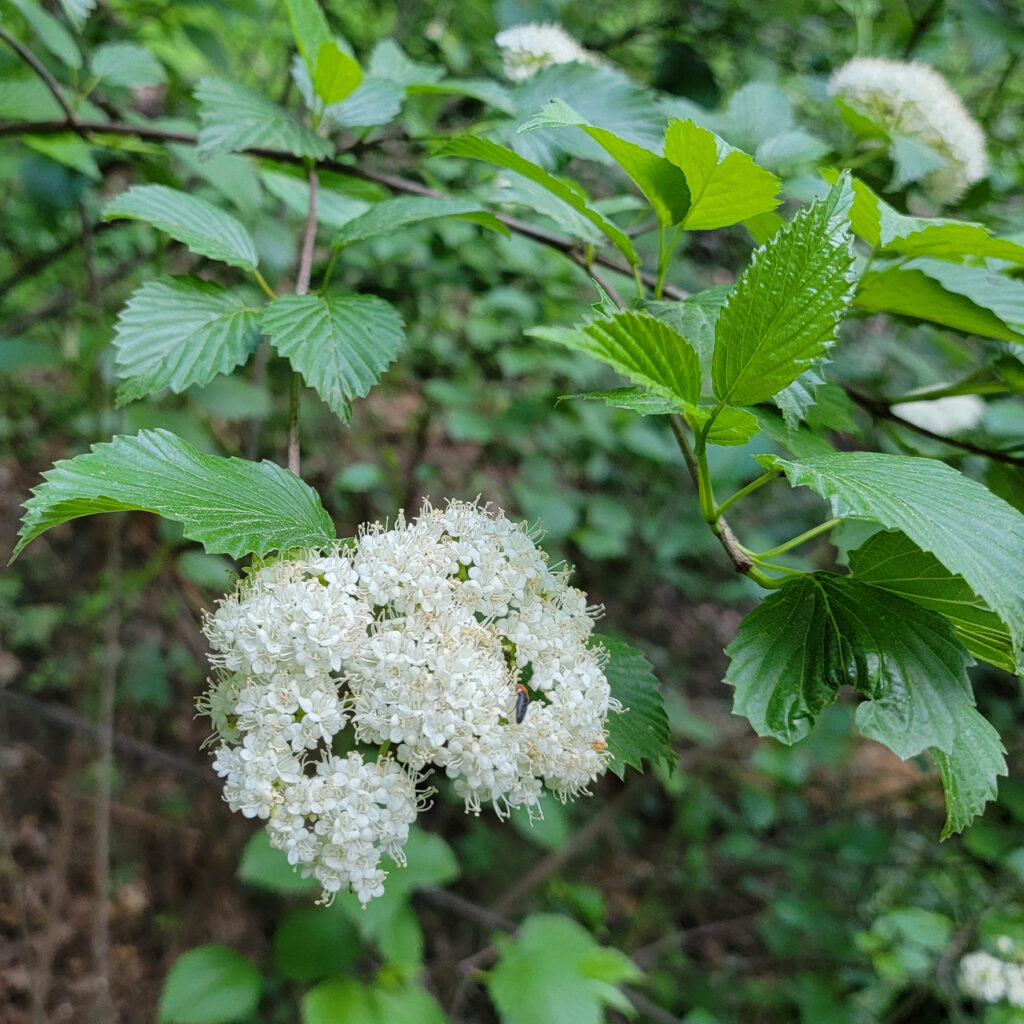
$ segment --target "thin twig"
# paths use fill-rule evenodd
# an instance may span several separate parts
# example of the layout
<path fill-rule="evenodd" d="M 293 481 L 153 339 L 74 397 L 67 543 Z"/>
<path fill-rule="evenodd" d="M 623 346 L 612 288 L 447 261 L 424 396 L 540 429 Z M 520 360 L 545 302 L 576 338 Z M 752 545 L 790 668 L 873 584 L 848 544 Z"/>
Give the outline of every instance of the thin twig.
<path fill-rule="evenodd" d="M 65 130 L 76 123 L 76 115 L 65 98 L 56 80 L 33 52 L 27 48 L 18 40 L 0 28 L 0 38 L 16 51 L 21 58 L 29 65 L 42 80 L 65 114 L 66 118 L 64 125 Z"/>
<path fill-rule="evenodd" d="M 975 454 L 1012 465 L 1024 466 L 1024 457 L 1015 456 L 997 449 L 992 449 L 977 445 L 969 441 L 957 439 L 940 434 L 906 420 L 899 416 L 887 402 L 864 395 L 848 387 L 843 387 L 850 398 L 877 419 L 889 421 L 929 439 Z"/>

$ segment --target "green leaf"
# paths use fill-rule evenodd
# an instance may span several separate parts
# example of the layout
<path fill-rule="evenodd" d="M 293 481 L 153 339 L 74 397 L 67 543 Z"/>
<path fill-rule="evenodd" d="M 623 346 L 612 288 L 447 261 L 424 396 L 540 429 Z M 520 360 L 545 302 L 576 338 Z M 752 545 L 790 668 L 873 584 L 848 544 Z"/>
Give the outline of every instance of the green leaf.
<path fill-rule="evenodd" d="M 974 656 L 1011 672 L 1017 671 L 1011 638 L 1005 624 L 972 590 L 962 577 L 951 572 L 932 554 L 923 550 L 902 532 L 877 532 L 848 557 L 851 573 L 861 582 L 889 591 L 941 614 L 952 624 L 959 638 Z"/>
<path fill-rule="evenodd" d="M 645 313 L 624 311 L 608 319 L 599 319 L 571 328 L 536 328 L 526 331 L 528 335 L 559 343 L 594 356 L 625 376 L 665 398 L 696 405 L 699 399 L 701 379 L 698 354 L 681 335 L 663 321 Z"/>
<path fill-rule="evenodd" d="M 466 136 L 448 141 L 435 155 L 461 157 L 485 161 L 518 173 L 542 186 L 555 196 L 586 217 L 615 245 L 633 267 L 640 262 L 627 235 L 587 204 L 586 197 L 575 184 L 551 175 L 541 167 L 516 153 L 490 140 L 477 136 Z"/>
<path fill-rule="evenodd" d="M 309 186 L 307 180 L 284 172 L 260 168 L 259 177 L 268 192 L 283 203 L 291 213 L 304 219 L 309 213 Z M 321 183 L 318 190 L 317 215 L 318 222 L 326 227 L 336 229 L 346 224 L 370 208 L 372 204 L 326 187 Z"/>
<path fill-rule="evenodd" d="M 356 90 L 363 80 L 362 70 L 356 60 L 341 50 L 333 39 L 322 42 L 312 73 L 312 85 L 317 96 L 326 104 L 334 104 L 344 99 Z"/>
<path fill-rule="evenodd" d="M 758 457 L 762 464 L 780 466 L 793 486 L 807 486 L 832 502 L 833 514 L 871 519 L 889 529 L 900 530 L 924 550 L 932 553 L 952 572 L 959 575 L 1009 628 L 1018 658 L 1024 636 L 1024 515 L 980 484 L 937 460 L 866 452 L 840 452 L 792 463 L 770 456 Z"/>
<path fill-rule="evenodd" d="M 178 958 L 170 970 L 164 984 L 157 1015 L 160 1024 L 224 1024 L 249 1018 L 257 1010 L 261 981 L 259 971 L 253 963 L 227 947 L 211 944 L 193 948 Z"/>
<path fill-rule="evenodd" d="M 990 311 L 1013 330 L 1024 330 L 1024 283 L 989 270 L 982 266 L 956 264 L 946 261 L 918 256 L 903 265 L 908 272 L 919 271 L 941 284 L 948 292 L 965 297 L 977 305 Z"/>
<path fill-rule="evenodd" d="M 369 210 L 346 223 L 336 235 L 333 242 L 333 246 L 343 246 L 352 242 L 388 233 L 408 225 L 449 216 L 470 220 L 508 236 L 508 229 L 491 213 L 475 202 L 466 200 L 411 196 L 405 196 L 374 204 Z"/>
<path fill-rule="evenodd" d="M 602 128 L 591 125 L 562 100 L 556 99 L 547 104 L 541 111 L 518 129 L 519 133 L 539 127 L 579 126 L 612 157 L 649 201 L 661 225 L 673 225 L 682 222 L 690 208 L 690 195 L 685 175 L 668 160 L 635 143 L 627 141 Z"/>
<path fill-rule="evenodd" d="M 17 9 L 44 47 L 70 69 L 77 70 L 83 66 L 80 52 L 72 36 L 58 19 L 49 14 L 36 0 L 10 0 L 11 5 Z"/>
<path fill-rule="evenodd" d="M 490 996 L 506 1024 L 538 1024 L 542 1022 L 571 1022 L 575 1024 L 600 1024 L 605 1020 L 604 1007 L 607 1003 L 621 1009 L 622 997 L 616 985 L 639 979 L 643 975 L 626 956 L 617 950 L 599 946 L 587 930 L 569 918 L 545 914 L 533 914 L 524 921 L 516 937 L 498 937 L 499 961 L 486 980 Z"/>
<path fill-rule="evenodd" d="M 93 73 L 108 84 L 128 88 L 156 87 L 164 83 L 167 76 L 162 64 L 143 46 L 127 42 L 114 42 L 101 45 L 94 50 L 90 62 Z"/>
<path fill-rule="evenodd" d="M 254 270 L 258 263 L 258 254 L 253 239 L 243 225 L 234 217 L 199 197 L 161 185 L 135 185 L 109 202 L 103 212 L 104 220 L 123 218 L 146 221 L 187 246 L 192 252 L 248 270 Z"/>
<path fill-rule="evenodd" d="M 366 985 L 351 979 L 325 982 L 315 986 L 303 996 L 301 1004 L 301 1024 L 405 1024 L 448 1024 L 448 1019 L 434 998 L 424 989 L 412 981 L 397 986 L 385 980 L 376 985 Z"/>
<path fill-rule="evenodd" d="M 318 894 L 322 888 L 315 878 L 309 877 L 303 878 L 298 869 L 289 863 L 285 852 L 271 847 L 266 831 L 262 829 L 252 835 L 245 847 L 237 869 L 237 878 L 245 884 L 282 894 Z"/>
<path fill-rule="evenodd" d="M 347 420 L 350 400 L 366 395 L 396 356 L 404 341 L 403 323 L 400 315 L 390 304 L 375 296 L 350 294 L 325 297 L 314 295 L 287 295 L 274 300 L 264 309 L 261 324 L 277 351 L 288 358 L 295 369 L 338 416 Z"/>
<path fill-rule="evenodd" d="M 808 412 L 816 404 L 816 389 L 826 383 L 826 378 L 819 366 L 812 366 L 779 392 L 772 396 L 772 401 L 781 411 L 788 429 L 794 430 L 801 421 L 805 420 Z"/>
<path fill-rule="evenodd" d="M 755 164 L 748 155 L 730 147 L 711 132 L 688 121 L 673 119 L 666 130 L 664 155 L 669 162 L 682 170 L 689 188 L 690 208 L 682 223 L 686 230 L 711 229 L 731 225 L 774 209 L 780 201 L 775 198 L 780 186 L 779 178 Z"/>
<path fill-rule="evenodd" d="M 306 906 L 293 911 L 279 924 L 274 935 L 274 966 L 283 977 L 300 982 L 312 982 L 323 978 L 346 977 L 364 953 L 364 947 L 354 926 L 343 912 L 334 908 L 312 907 Z"/>
<path fill-rule="evenodd" d="M 712 369 L 715 395 L 731 405 L 752 405 L 772 397 L 818 360 L 835 340 L 837 329 L 853 295 L 852 244 L 848 215 L 853 195 L 847 175 L 824 198 L 801 212 L 769 242 L 757 249 L 718 317 Z"/>
<path fill-rule="evenodd" d="M 735 446 L 744 444 L 761 430 L 757 417 L 745 409 L 724 407 L 718 413 L 705 437 L 706 443 L 718 446 Z M 687 420 L 695 430 L 702 429 L 714 410 L 707 407 L 692 407 L 687 410 Z"/>
<path fill-rule="evenodd" d="M 702 359 L 710 358 L 714 348 L 717 320 L 732 290 L 730 286 L 716 286 L 702 291 L 679 301 L 648 301 L 643 305 L 647 311 L 668 323 L 692 344 Z"/>
<path fill-rule="evenodd" d="M 947 810 L 947 818 L 941 834 L 942 839 L 960 832 L 983 810 L 986 803 L 997 796 L 997 776 L 1008 775 L 1004 748 L 996 729 L 973 707 L 963 715 L 959 724 L 958 735 L 951 752 L 935 749 L 931 751 L 941 774 Z"/>
<path fill-rule="evenodd" d="M 72 133 L 61 133 L 48 136 L 24 137 L 20 140 L 24 145 L 48 158 L 71 168 L 90 178 L 94 181 L 100 181 L 102 175 L 92 153 L 92 149 L 86 140 Z"/>
<path fill-rule="evenodd" d="M 444 78 L 435 82 L 423 82 L 407 85 L 407 92 L 411 95 L 423 94 L 428 95 L 451 95 L 464 96 L 481 101 L 507 114 L 514 114 L 517 108 L 506 87 L 489 79 L 454 79 Z"/>
<path fill-rule="evenodd" d="M 962 715 L 974 702 L 965 666 L 970 660 L 950 626 L 940 615 L 848 577 L 817 573 L 790 579 L 747 616 L 726 652 L 731 660 L 725 681 L 736 688 L 733 712 L 746 716 L 757 733 L 791 744 L 807 735 L 822 707 L 834 701 L 840 687 L 848 684 L 869 699 L 858 706 L 856 720 L 861 731 L 906 759 L 930 747 L 952 751 Z"/>
<path fill-rule="evenodd" d="M 199 105 L 200 126 L 198 154 L 202 159 L 223 152 L 268 148 L 284 150 L 297 156 L 322 159 L 330 155 L 334 148 L 332 142 L 317 135 L 264 95 L 236 84 L 210 77 L 203 77 L 194 92 Z"/>
<path fill-rule="evenodd" d="M 97 4 L 99 0 L 60 0 L 61 6 L 68 20 L 71 21 L 76 28 L 81 29 L 90 14 Z"/>
<path fill-rule="evenodd" d="M 889 154 L 894 164 L 894 172 L 889 187 L 889 191 L 899 191 L 912 181 L 920 181 L 933 172 L 947 166 L 948 162 L 945 157 L 917 135 L 890 132 Z"/>
<path fill-rule="evenodd" d="M 229 373 L 244 362 L 260 343 L 259 309 L 248 306 L 233 293 L 213 283 L 193 278 L 181 277 L 159 279 L 145 284 L 133 294 L 119 316 L 114 340 L 117 372 L 122 381 L 118 391 L 118 405 L 167 388 L 178 394 L 193 385 L 205 385 L 216 375 Z"/>
<path fill-rule="evenodd" d="M 560 396 L 559 402 L 571 399 L 600 400 L 611 406 L 632 411 L 642 416 L 657 415 L 678 414 L 680 410 L 677 402 L 658 396 L 643 388 L 637 387 L 622 387 L 617 389 Z"/>
<path fill-rule="evenodd" d="M 938 281 L 920 270 L 894 265 L 883 269 L 870 271 L 861 279 L 854 302 L 857 307 L 870 312 L 882 311 L 909 316 L 950 327 L 972 334 L 1019 343 L 1024 342 L 1024 334 L 1013 329 L 990 310 L 978 304 L 968 297 L 950 292 Z"/>
<path fill-rule="evenodd" d="M 658 683 L 647 660 L 642 653 L 620 640 L 603 636 L 598 638 L 610 655 L 604 670 L 610 686 L 612 697 L 620 701 L 624 711 L 609 714 L 606 723 L 607 738 L 612 759 L 608 767 L 623 779 L 627 764 L 642 772 L 642 760 L 673 765 L 676 758 L 671 748 L 668 721 Z"/>
<path fill-rule="evenodd" d="M 321 49 L 325 44 L 333 41 L 326 18 L 318 0 L 285 0 L 292 35 L 309 74 L 313 79 Z"/>
<path fill-rule="evenodd" d="M 55 464 L 27 502 L 14 559 L 29 542 L 52 527 L 84 515 L 127 510 L 149 511 L 183 524 L 184 537 L 201 542 L 208 553 L 223 553 L 239 558 L 251 553 L 262 555 L 272 551 L 323 546 L 335 538 L 334 528 L 315 491 L 294 475 L 269 461 L 256 462 L 205 455 L 167 430 L 143 430 L 136 436 L 120 436 L 92 447 L 91 452 Z"/>

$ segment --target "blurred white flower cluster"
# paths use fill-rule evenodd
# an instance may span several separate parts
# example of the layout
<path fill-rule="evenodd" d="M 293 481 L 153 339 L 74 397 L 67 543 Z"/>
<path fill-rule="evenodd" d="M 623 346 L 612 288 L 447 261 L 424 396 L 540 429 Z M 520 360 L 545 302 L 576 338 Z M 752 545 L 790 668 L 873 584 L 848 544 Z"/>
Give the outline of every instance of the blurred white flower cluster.
<path fill-rule="evenodd" d="M 900 403 L 892 407 L 893 411 L 901 418 L 917 426 L 945 436 L 953 436 L 973 428 L 980 422 L 985 413 L 985 402 L 976 395 L 945 396 L 937 399 Z"/>
<path fill-rule="evenodd" d="M 502 54 L 505 75 L 510 81 L 517 82 L 525 81 L 542 68 L 552 65 L 572 62 L 597 64 L 601 61 L 597 55 L 585 49 L 559 25 L 554 23 L 526 23 L 507 28 L 497 34 L 495 41 Z"/>
<path fill-rule="evenodd" d="M 925 176 L 924 184 L 935 198 L 942 202 L 953 202 L 972 184 L 986 176 L 987 170 L 984 132 L 968 113 L 960 99 L 941 75 L 927 65 L 876 58 L 853 58 L 831 76 L 828 87 L 830 95 L 838 97 L 858 114 L 867 118 L 887 131 L 916 137 L 934 149 L 946 160 L 946 164 Z"/>
<path fill-rule="evenodd" d="M 1021 963 L 1003 959 L 981 950 L 965 955 L 960 962 L 959 982 L 962 993 L 986 1003 L 997 1003 L 1005 1001 L 1017 1008 L 1024 1008 L 1024 967 Z M 1009 956 L 1013 954 L 1015 944 L 1007 937 L 1001 937 L 999 943 L 1000 951 Z"/>
<path fill-rule="evenodd" d="M 218 677 L 199 704 L 215 725 L 215 769 L 225 780 L 224 795 L 231 808 L 266 821 L 271 843 L 324 887 L 325 897 L 350 887 L 363 903 L 383 893 L 382 853 L 403 864 L 402 845 L 427 796 L 424 780 L 433 767 L 444 771 L 473 813 L 489 802 L 500 816 L 521 805 L 538 814 L 544 785 L 564 800 L 583 792 L 608 764 L 604 719 L 618 707 L 602 670 L 603 650 L 588 643 L 597 610 L 568 581 L 568 569 L 553 570 L 522 526 L 470 503 L 453 502 L 443 510 L 426 507 L 411 524 L 400 517 L 392 530 L 374 523 L 347 545 L 274 562 L 250 574 L 204 623 Z M 354 749 L 358 744 L 380 747 L 371 757 Z"/>

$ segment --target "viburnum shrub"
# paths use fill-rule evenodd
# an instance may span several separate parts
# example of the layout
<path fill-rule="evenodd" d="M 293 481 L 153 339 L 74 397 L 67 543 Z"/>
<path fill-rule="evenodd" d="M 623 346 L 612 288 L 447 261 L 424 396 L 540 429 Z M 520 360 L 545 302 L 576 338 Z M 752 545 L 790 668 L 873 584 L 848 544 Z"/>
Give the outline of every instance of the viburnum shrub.
<path fill-rule="evenodd" d="M 576 798 L 606 769 L 672 759 L 666 715 L 646 661 L 622 641 L 593 632 L 596 611 L 518 522 L 465 494 L 340 539 L 318 496 L 300 477 L 298 423 L 302 387 L 311 388 L 342 421 L 402 354 L 405 324 L 390 302 L 337 284 L 350 247 L 422 222 L 457 217 L 504 236 L 514 232 L 564 252 L 593 278 L 594 310 L 578 323 L 537 322 L 530 336 L 595 358 L 620 377 L 619 386 L 575 396 L 651 418 L 676 442 L 697 510 L 735 570 L 767 591 L 728 647 L 735 710 L 761 735 L 795 743 L 845 686 L 858 692 L 857 727 L 906 759 L 929 753 L 940 771 L 948 814 L 943 836 L 963 829 L 994 795 L 1006 762 L 998 732 L 977 709 L 967 669 L 976 659 L 1019 672 L 1024 632 L 1024 515 L 983 483 L 907 441 L 925 439 L 1003 466 L 1018 457 L 969 433 L 986 413 L 985 396 L 1021 391 L 1024 247 L 977 224 L 937 215 L 987 172 L 982 132 L 934 71 L 891 61 L 853 61 L 824 84 L 837 100 L 818 136 L 798 124 L 790 102 L 776 87 L 753 84 L 717 115 L 642 87 L 551 25 L 510 27 L 498 37 L 510 82 L 452 78 L 382 40 L 361 64 L 311 0 L 287 2 L 297 51 L 291 103 L 217 77 L 198 81 L 194 124 L 113 116 L 46 72 L 31 121 L 8 119 L 2 134 L 49 140 L 49 152 L 68 160 L 130 140 L 186 148 L 201 161 L 238 153 L 259 166 L 276 197 L 305 215 L 293 288 L 279 294 L 249 229 L 223 206 L 162 181 L 136 180 L 106 203 L 104 217 L 146 222 L 205 260 L 204 270 L 146 280 L 127 300 L 112 337 L 119 403 L 202 385 L 242 367 L 264 343 L 293 368 L 286 464 L 204 454 L 168 429 L 146 428 L 55 464 L 27 502 L 16 554 L 52 526 L 92 513 L 144 509 L 176 521 L 207 550 L 253 561 L 205 623 L 214 675 L 199 707 L 212 720 L 214 763 L 230 807 L 264 821 L 272 843 L 330 894 L 350 888 L 365 903 L 385 891 L 384 854 L 402 863 L 404 842 L 436 779 L 446 775 L 469 811 L 543 813 L 545 800 Z M 909 319 L 976 336 L 975 363 L 954 380 L 879 396 L 842 386 L 831 357 L 855 360 L 858 321 L 875 314 L 874 324 Z M 689 295 L 672 277 L 683 238 L 743 225 L 757 245 L 731 281 Z M 818 526 L 762 551 L 743 541 L 727 520 L 739 503 L 762 501 L 773 517 L 788 499 L 781 485 L 812 490 L 829 504 Z M 415 96 L 460 96 L 479 119 L 412 141 L 399 133 L 401 111 Z M 795 569 L 788 554 L 806 541 L 853 522 L 864 529 L 835 569 Z M 894 439 L 883 451 L 864 450 L 848 429 L 853 401 L 884 423 Z M 747 483 L 729 495 L 716 478 L 715 449 L 741 446 L 749 456 Z M 389 188 L 389 198 L 350 198 L 322 184 L 327 173 Z M 405 146 L 419 175 L 404 178 L 380 170 L 373 157 Z M 995 976 L 965 962 L 963 983 L 992 995 Z M 74 83 L 118 79 L 110 54 Z M 596 162 L 612 192 L 596 201 L 583 186 Z M 426 167 L 442 167 L 452 193 L 425 186 Z M 905 190 L 906 214 L 878 193 Z M 3 32 L 36 73 L 32 52 Z"/>

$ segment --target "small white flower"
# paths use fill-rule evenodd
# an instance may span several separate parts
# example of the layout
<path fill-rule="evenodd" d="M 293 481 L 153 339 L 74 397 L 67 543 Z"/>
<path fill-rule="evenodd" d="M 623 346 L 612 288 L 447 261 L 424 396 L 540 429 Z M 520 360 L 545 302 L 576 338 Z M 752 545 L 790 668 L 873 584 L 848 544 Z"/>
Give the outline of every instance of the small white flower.
<path fill-rule="evenodd" d="M 885 130 L 915 136 L 938 151 L 948 163 L 927 176 L 924 183 L 937 200 L 951 203 L 972 184 L 984 178 L 987 172 L 984 132 L 968 113 L 962 102 L 943 77 L 927 65 L 876 58 L 853 58 L 833 74 L 829 81 L 828 92 Z"/>
<path fill-rule="evenodd" d="M 585 49 L 557 23 L 523 23 L 506 29 L 497 34 L 495 41 L 502 53 L 505 75 L 510 81 L 517 82 L 525 81 L 542 68 L 555 64 L 575 62 L 595 65 L 600 63 L 599 56 Z"/>
<path fill-rule="evenodd" d="M 927 401 L 899 403 L 893 407 L 893 411 L 901 418 L 914 425 L 945 436 L 952 436 L 971 429 L 979 423 L 985 413 L 985 402 L 976 395 L 945 396 L 944 397 Z"/>
<path fill-rule="evenodd" d="M 989 1003 L 1000 1002 L 1006 994 L 1006 982 L 1003 969 L 1005 965 L 1003 961 L 984 951 L 977 951 L 966 955 L 961 959 L 959 982 L 961 990 L 968 995 Z"/>

